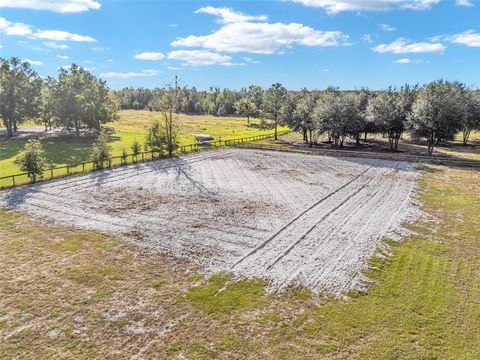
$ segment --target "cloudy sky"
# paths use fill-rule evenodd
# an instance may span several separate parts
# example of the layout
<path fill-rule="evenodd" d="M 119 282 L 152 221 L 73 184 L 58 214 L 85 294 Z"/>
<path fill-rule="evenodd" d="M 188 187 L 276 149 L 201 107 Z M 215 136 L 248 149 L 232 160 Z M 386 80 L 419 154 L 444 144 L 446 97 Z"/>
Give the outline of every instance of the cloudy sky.
<path fill-rule="evenodd" d="M 290 0 L 268 1 L 195 1 L 13 0 L 0 0 L 0 56 L 5 57 L 15 56 L 29 60 L 41 75 L 56 75 L 58 68 L 75 62 L 107 80 L 110 87 L 116 89 L 127 86 L 161 87 L 177 73 L 185 84 L 203 89 L 213 86 L 236 88 L 253 84 L 267 86 L 279 81 L 289 88 L 322 88 L 333 85 L 346 89 L 367 86 L 373 89 L 406 83 L 422 83 L 441 78 L 461 81 L 480 88 L 480 0 Z"/>

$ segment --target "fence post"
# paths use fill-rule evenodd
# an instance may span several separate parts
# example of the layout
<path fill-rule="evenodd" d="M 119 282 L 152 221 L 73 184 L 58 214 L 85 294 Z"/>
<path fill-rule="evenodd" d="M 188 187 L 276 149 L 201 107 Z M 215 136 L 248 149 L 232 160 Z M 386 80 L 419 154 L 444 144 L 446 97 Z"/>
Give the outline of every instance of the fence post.
<path fill-rule="evenodd" d="M 50 168 L 51 178 L 52 180 L 53 178 L 53 168 Z"/>
<path fill-rule="evenodd" d="M 65 166 L 67 167 L 67 176 L 71 175 L 70 174 L 70 169 L 69 165 Z"/>
<path fill-rule="evenodd" d="M 85 164 L 86 163 L 82 162 L 82 173 L 86 172 L 85 171 Z"/>
<path fill-rule="evenodd" d="M 15 175 L 12 175 L 12 187 L 16 186 L 15 185 Z"/>

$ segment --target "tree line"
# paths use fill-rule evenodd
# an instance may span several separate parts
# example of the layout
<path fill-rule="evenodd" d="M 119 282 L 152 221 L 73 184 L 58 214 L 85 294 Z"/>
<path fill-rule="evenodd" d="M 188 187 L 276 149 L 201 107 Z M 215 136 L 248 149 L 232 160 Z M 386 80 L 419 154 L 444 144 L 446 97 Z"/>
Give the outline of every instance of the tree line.
<path fill-rule="evenodd" d="M 463 83 L 440 80 L 421 86 L 405 85 L 399 88 L 391 87 L 376 92 L 365 88 L 353 91 L 342 91 L 332 86 L 324 90 L 308 90 L 290 91 L 278 82 L 265 89 L 255 85 L 237 90 L 211 88 L 207 91 L 200 91 L 193 87 L 181 86 L 177 77 L 174 83 L 162 88 L 150 89 L 129 87 L 118 91 L 110 91 L 103 80 L 98 79 L 86 70 L 73 64 L 69 69 L 59 69 L 58 78 L 42 78 L 32 70 L 29 64 L 16 58 L 1 59 L 0 98 L 0 115 L 10 137 L 20 124 L 28 120 L 44 123 L 46 127 L 60 126 L 75 130 L 77 135 L 82 127 L 100 129 L 101 124 L 115 119 L 117 109 L 145 109 L 162 112 L 164 121 L 156 126 L 162 133 L 162 141 L 171 155 L 175 145 L 175 123 L 173 113 L 207 114 L 223 116 L 236 114 L 247 118 L 256 117 L 272 121 L 276 136 L 277 125 L 283 124 L 302 134 L 305 142 L 313 146 L 323 134 L 336 146 L 343 147 L 345 139 L 352 138 L 358 143 L 370 133 L 384 134 L 389 141 L 392 152 L 398 150 L 399 141 L 408 131 L 413 140 L 426 139 L 428 144 L 428 153 L 432 154 L 434 146 L 441 141 L 452 140 L 458 132 L 462 132 L 464 145 L 468 142 L 471 132 L 480 129 L 480 91 L 470 88 Z"/>
<path fill-rule="evenodd" d="M 281 123 L 287 125 L 294 130 L 302 133 L 304 141 L 312 145 L 316 143 L 321 135 L 327 135 L 334 145 L 342 147 L 346 138 L 353 138 L 357 144 L 370 133 L 378 133 L 387 136 L 392 151 L 398 151 L 399 141 L 407 131 L 415 141 L 422 138 L 427 139 L 429 155 L 433 152 L 433 147 L 440 141 L 452 140 L 458 132 L 462 132 L 464 145 L 466 144 L 473 130 L 480 130 L 480 91 L 472 89 L 462 83 L 440 80 L 421 86 L 407 84 L 399 88 L 393 87 L 378 91 L 374 91 L 364 88 L 357 91 L 341 91 L 333 86 L 323 90 L 310 90 L 290 91 L 278 83 L 266 89 L 254 85 L 236 91 L 227 89 L 211 88 L 207 91 L 199 91 L 195 88 L 179 88 L 177 107 L 177 112 L 218 115 L 231 115 L 235 114 L 246 117 L 248 121 L 252 117 L 266 118 L 272 120 L 275 128 Z M 166 90 L 158 88 L 153 90 L 129 87 L 115 92 L 121 107 L 125 109 L 147 109 L 157 112 L 159 101 Z"/>
<path fill-rule="evenodd" d="M 44 124 L 45 128 L 62 127 L 74 130 L 78 136 L 81 128 L 95 129 L 100 130 L 102 124 L 116 119 L 116 113 L 119 107 L 116 97 L 107 86 L 105 81 L 97 78 L 88 71 L 73 64 L 68 69 L 60 68 L 57 78 L 50 77 L 42 78 L 31 67 L 29 63 L 14 57 L 9 59 L 0 58 L 0 115 L 9 137 L 13 136 L 20 124 L 30 121 Z"/>

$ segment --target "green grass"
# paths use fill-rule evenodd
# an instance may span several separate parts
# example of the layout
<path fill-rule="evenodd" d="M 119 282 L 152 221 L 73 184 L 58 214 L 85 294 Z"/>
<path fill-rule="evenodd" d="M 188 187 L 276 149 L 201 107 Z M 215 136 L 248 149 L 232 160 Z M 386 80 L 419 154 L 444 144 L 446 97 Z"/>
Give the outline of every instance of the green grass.
<path fill-rule="evenodd" d="M 245 118 L 231 117 L 217 117 L 209 115 L 192 115 L 178 114 L 179 132 L 179 145 L 187 145 L 195 142 L 192 134 L 199 133 L 211 134 L 216 139 L 226 140 L 264 134 L 273 133 L 272 129 L 263 130 L 259 128 L 260 120 L 251 118 L 249 125 Z M 132 145 L 136 139 L 143 144 L 145 131 L 149 123 L 154 119 L 162 120 L 161 113 L 137 110 L 124 110 L 119 112 L 120 120 L 104 125 L 115 130 L 111 137 L 110 142 L 113 156 L 120 156 L 124 146 L 130 154 Z M 50 138 L 41 140 L 49 166 L 60 166 L 76 164 L 88 160 L 93 139 L 78 139 L 70 137 L 68 138 Z M 21 173 L 18 165 L 15 160 L 25 144 L 26 140 L 20 139 L 2 139 L 0 146 L 0 176 L 6 176 Z M 23 179 L 19 178 L 18 181 L 25 182 L 28 178 Z M 282 126 L 279 130 L 286 130 Z"/>
<path fill-rule="evenodd" d="M 185 295 L 185 299 L 189 300 L 194 306 L 211 315 L 227 315 L 237 311 L 243 311 L 255 309 L 261 306 L 265 300 L 264 291 L 265 283 L 260 280 L 244 280 L 234 281 L 230 275 L 225 273 L 220 273 L 210 277 L 206 283 L 189 289 Z"/>

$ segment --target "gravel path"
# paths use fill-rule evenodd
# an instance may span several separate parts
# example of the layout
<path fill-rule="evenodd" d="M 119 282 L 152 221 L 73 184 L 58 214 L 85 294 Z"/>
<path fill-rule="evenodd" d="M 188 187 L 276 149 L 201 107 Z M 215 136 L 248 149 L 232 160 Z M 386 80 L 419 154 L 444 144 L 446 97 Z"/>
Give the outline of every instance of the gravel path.
<path fill-rule="evenodd" d="M 337 294 L 364 287 L 361 272 L 385 235 L 398 237 L 403 230 L 400 224 L 418 219 L 420 212 L 413 196 L 415 184 L 419 174 L 414 164 L 371 159 L 339 158 L 252 150 L 224 149 L 99 172 L 10 190 L 0 194 L 0 205 L 59 222 L 90 229 L 111 232 L 139 245 L 188 257 L 203 264 L 207 271 L 230 271 L 242 276 L 267 278 L 275 288 L 297 285 Z"/>

